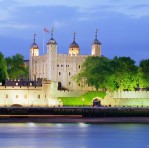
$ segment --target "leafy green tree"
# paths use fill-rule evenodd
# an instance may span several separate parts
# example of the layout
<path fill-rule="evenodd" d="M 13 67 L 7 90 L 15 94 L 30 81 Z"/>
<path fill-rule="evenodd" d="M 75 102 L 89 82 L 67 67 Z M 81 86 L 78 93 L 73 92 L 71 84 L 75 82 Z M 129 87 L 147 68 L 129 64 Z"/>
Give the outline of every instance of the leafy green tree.
<path fill-rule="evenodd" d="M 138 78 L 139 87 L 144 88 L 149 88 L 149 59 L 145 60 L 142 60 L 139 65 L 139 69 L 138 74 L 139 75 Z"/>
<path fill-rule="evenodd" d="M 122 90 L 126 89 L 129 90 L 133 90 L 137 85 L 137 72 L 138 68 L 135 64 L 135 61 L 133 60 L 129 57 L 116 57 L 112 60 L 109 59 L 105 57 L 96 57 L 92 56 L 87 58 L 86 59 L 82 66 L 82 68 L 79 74 L 75 77 L 78 83 L 83 82 L 88 85 L 94 87 L 98 90 L 100 87 L 100 89 L 117 90 Z"/>
<path fill-rule="evenodd" d="M 112 72 L 112 76 L 113 80 L 112 78 L 114 85 L 118 88 L 116 89 L 123 90 L 125 89 L 130 90 L 134 90 L 135 87 L 137 87 L 137 75 L 138 67 L 135 65 L 135 61 L 133 60 L 129 57 L 116 57 L 112 60 L 111 65 Z"/>
<path fill-rule="evenodd" d="M 8 77 L 7 68 L 6 62 L 5 62 L 3 54 L 0 52 L 0 82 L 4 83 L 5 79 L 9 78 Z"/>
<path fill-rule="evenodd" d="M 104 57 L 97 57 L 93 56 L 91 57 L 87 57 L 85 61 L 82 66 L 82 68 L 80 72 L 75 78 L 78 83 L 80 83 L 80 82 L 84 84 L 84 83 L 88 85 L 89 86 L 95 87 L 97 91 L 100 88 L 105 89 L 108 83 L 108 79 L 110 71 L 109 66 L 110 60 L 108 58 Z"/>
<path fill-rule="evenodd" d="M 17 79 L 21 77 L 19 76 L 23 76 L 24 78 L 28 78 L 28 74 L 29 72 L 28 67 L 25 66 L 24 61 L 24 56 L 20 55 L 21 54 L 18 54 L 14 55 L 15 56 L 5 58 L 7 64 L 8 70 L 8 72 L 9 78 L 13 79 Z"/>

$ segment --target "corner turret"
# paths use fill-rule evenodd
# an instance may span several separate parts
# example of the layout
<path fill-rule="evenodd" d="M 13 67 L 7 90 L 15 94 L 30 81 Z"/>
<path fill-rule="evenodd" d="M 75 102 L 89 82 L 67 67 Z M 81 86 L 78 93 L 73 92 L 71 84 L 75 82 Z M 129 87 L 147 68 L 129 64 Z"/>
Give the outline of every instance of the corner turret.
<path fill-rule="evenodd" d="M 36 43 L 36 34 L 34 34 L 34 40 L 33 38 L 34 41 L 32 45 L 31 44 L 30 52 L 30 56 L 39 56 L 39 48 L 37 44 Z"/>

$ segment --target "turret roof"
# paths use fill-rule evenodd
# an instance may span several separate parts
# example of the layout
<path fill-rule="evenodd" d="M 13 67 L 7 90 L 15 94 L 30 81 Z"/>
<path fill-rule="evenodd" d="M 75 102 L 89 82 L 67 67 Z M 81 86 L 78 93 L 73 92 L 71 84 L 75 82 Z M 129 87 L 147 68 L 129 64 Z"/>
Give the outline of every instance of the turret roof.
<path fill-rule="evenodd" d="M 96 28 L 95 37 L 95 38 L 92 44 L 92 45 L 95 44 L 101 45 L 101 42 L 97 39 L 97 35 L 98 31 Z"/>
<path fill-rule="evenodd" d="M 36 43 L 36 34 L 34 34 L 34 40 L 33 38 L 34 41 L 32 45 L 31 44 L 31 48 L 36 49 L 38 49 L 39 48 L 37 44 Z"/>
<path fill-rule="evenodd" d="M 70 45 L 69 48 L 79 48 L 79 46 L 75 41 L 75 37 L 76 33 L 74 33 L 74 36 L 73 41 Z"/>

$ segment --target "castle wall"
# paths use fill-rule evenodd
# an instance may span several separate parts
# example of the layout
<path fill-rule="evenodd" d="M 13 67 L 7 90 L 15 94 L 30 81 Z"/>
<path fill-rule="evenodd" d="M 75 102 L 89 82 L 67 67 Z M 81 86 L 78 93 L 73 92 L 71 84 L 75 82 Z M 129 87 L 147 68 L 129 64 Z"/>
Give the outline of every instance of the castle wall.
<path fill-rule="evenodd" d="M 32 62 L 31 64 L 30 64 L 32 68 L 31 73 L 31 80 L 34 80 L 34 76 L 36 76 L 36 78 L 46 78 L 47 76 L 47 68 L 48 64 L 47 59 L 47 55 L 44 55 L 40 56 L 36 56 L 32 57 L 31 63 Z"/>
<path fill-rule="evenodd" d="M 60 97 L 79 97 L 88 91 L 77 91 L 57 90 L 58 86 L 56 82 L 52 82 L 48 80 L 43 80 L 42 82 L 42 86 L 36 86 L 38 87 L 32 86 L 5 86 L 0 86 L 0 107 L 4 107 L 6 106 L 8 107 L 17 104 L 21 105 L 25 107 L 40 107 L 55 106 L 62 105 L 60 101 L 57 99 Z M 106 106 L 111 106 L 124 107 L 122 106 L 129 107 L 149 107 L 149 91 L 122 91 L 120 92 L 107 92 L 106 96 L 102 99 L 101 100 L 101 105 Z M 93 99 L 95 98 L 90 98 Z"/>
<path fill-rule="evenodd" d="M 45 80 L 44 82 L 43 80 L 42 86 L 36 86 L 38 87 L 32 86 L 28 86 L 30 87 L 24 86 L 5 86 L 0 86 L 0 106 L 2 107 L 9 106 L 7 107 L 17 104 L 26 107 L 40 107 L 51 106 L 53 105 L 53 101 L 50 96 L 50 81 Z"/>
<path fill-rule="evenodd" d="M 81 67 L 82 64 L 87 56 L 82 55 L 72 56 L 64 54 L 58 54 L 57 57 L 57 82 L 61 81 L 60 82 L 62 83 L 62 87 L 67 88 L 69 90 L 81 90 L 81 87 L 76 84 L 76 82 L 74 82 L 73 78 L 75 74 L 76 74 L 80 71 Z"/>
<path fill-rule="evenodd" d="M 112 93 L 111 92 L 111 96 L 114 98 L 149 98 L 149 91 L 122 91 L 116 92 L 116 91 Z"/>
<path fill-rule="evenodd" d="M 69 97 L 67 98 L 72 97 L 79 97 L 83 94 L 87 92 L 88 91 L 75 91 L 61 90 L 62 91 L 58 90 L 57 89 L 57 83 L 52 83 L 51 86 L 50 90 L 51 94 L 51 98 L 65 97 Z"/>
<path fill-rule="evenodd" d="M 122 92 L 117 92 L 109 93 L 109 91 L 103 100 L 101 100 L 101 104 L 104 106 L 115 106 L 124 107 L 122 106 L 129 107 L 149 107 L 149 91 L 120 91 Z"/>
<path fill-rule="evenodd" d="M 42 90 L 41 87 L 22 87 L 14 86 L 16 87 L 7 86 L 6 88 L 2 86 L 1 88 L 0 86 L 0 106 L 10 106 L 14 104 L 17 104 L 28 107 L 35 106 L 43 106 L 44 103 L 43 103 L 41 90 Z"/>

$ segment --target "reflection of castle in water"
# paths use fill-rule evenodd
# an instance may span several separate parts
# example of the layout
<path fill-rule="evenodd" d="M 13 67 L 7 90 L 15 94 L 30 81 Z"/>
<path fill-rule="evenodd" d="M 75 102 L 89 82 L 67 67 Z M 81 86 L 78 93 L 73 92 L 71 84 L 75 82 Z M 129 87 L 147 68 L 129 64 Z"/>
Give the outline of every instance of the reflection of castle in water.
<path fill-rule="evenodd" d="M 87 56 L 101 56 L 101 43 L 98 41 L 97 36 L 97 32 L 96 30 L 95 38 L 92 44 L 91 55 L 81 55 L 79 46 L 76 42 L 75 33 L 74 34 L 73 42 L 71 43 L 69 47 L 68 54 L 58 54 L 57 49 L 57 42 L 54 40 L 53 35 L 53 30 L 51 34 L 51 39 L 48 41 L 47 46 L 46 54 L 42 55 L 39 55 L 39 48 L 35 40 L 35 35 L 34 37 L 34 41 L 30 49 L 30 63 L 29 67 L 30 71 L 30 79 L 34 81 L 34 77 L 39 78 L 45 78 L 54 82 L 59 82 L 59 86 L 69 90 L 82 90 L 81 84 L 76 84 L 76 82 L 74 82 L 73 77 L 76 74 L 80 72 L 81 66 Z M 88 87 L 84 87 L 85 90 L 89 89 Z"/>

